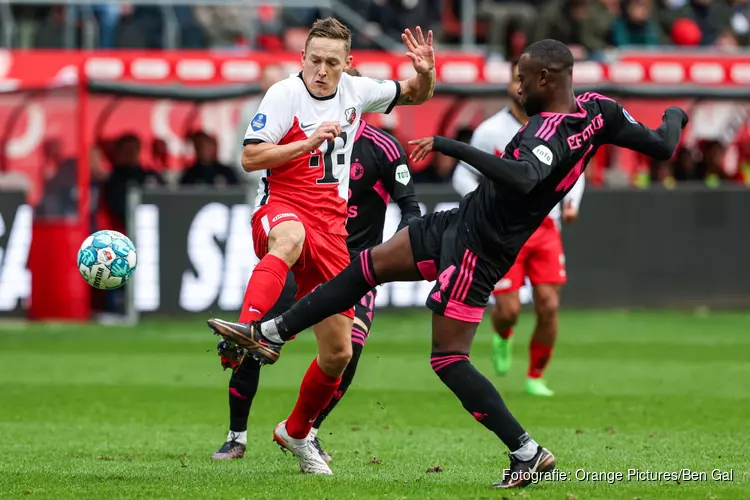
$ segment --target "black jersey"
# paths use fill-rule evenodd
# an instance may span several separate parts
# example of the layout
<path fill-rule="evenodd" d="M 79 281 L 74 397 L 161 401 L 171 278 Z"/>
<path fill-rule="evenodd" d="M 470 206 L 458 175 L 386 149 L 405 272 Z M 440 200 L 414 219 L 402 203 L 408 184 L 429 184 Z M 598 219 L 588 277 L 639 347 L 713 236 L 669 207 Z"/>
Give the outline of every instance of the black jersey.
<path fill-rule="evenodd" d="M 654 131 L 637 122 L 616 101 L 595 93 L 587 93 L 577 98 L 579 112 L 571 114 L 542 113 L 533 117 L 513 138 L 500 158 L 443 138 L 435 138 L 434 149 L 458 158 L 476 167 L 486 175 L 477 189 L 462 200 L 459 209 L 460 229 L 470 248 L 483 259 L 500 266 L 509 267 L 526 241 L 539 226 L 550 211 L 570 190 L 600 146 L 608 144 L 629 148 L 656 158 L 667 159 L 671 157 L 678 143 L 681 129 L 688 120 L 682 109 L 672 108 L 666 111 L 663 126 Z"/>
<path fill-rule="evenodd" d="M 406 153 L 397 141 L 392 136 L 377 128 L 362 121 L 356 137 L 352 152 L 349 190 L 347 230 L 348 234 L 347 243 L 351 256 L 355 256 L 364 249 L 370 248 L 382 242 L 386 211 L 388 203 L 391 198 L 398 204 L 402 215 L 399 229 L 405 226 L 409 219 L 420 216 L 420 210 L 417 200 Z"/>

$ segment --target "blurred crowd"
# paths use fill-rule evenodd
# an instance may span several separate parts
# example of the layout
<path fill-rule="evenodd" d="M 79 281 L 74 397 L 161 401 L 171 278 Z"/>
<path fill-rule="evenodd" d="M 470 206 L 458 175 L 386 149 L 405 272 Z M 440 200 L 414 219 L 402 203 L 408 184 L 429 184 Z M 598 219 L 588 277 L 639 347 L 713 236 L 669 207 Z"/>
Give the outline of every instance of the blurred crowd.
<path fill-rule="evenodd" d="M 266 50 L 297 50 L 304 41 L 307 28 L 316 17 L 332 14 L 313 7 L 283 8 L 274 3 L 259 4 L 246 8 L 235 2 L 207 0 L 200 6 L 167 5 L 154 0 L 152 5 L 120 3 L 55 6 L 10 3 L 9 8 L 0 9 L 0 39 L 5 46 L 28 48 L 250 48 Z M 598 58 L 607 48 L 628 46 L 649 47 L 661 45 L 732 47 L 747 45 L 750 41 L 750 2 L 746 0 L 476 0 L 475 32 L 479 43 L 487 46 L 490 53 L 513 57 L 530 41 L 545 38 L 556 38 L 574 47 L 579 58 Z M 349 15 L 339 15 L 344 21 L 355 19 L 353 47 L 361 49 L 385 48 L 384 37 L 398 42 L 401 29 L 418 24 L 434 31 L 440 43 L 458 43 L 461 39 L 465 6 L 462 0 L 338 0 Z"/>

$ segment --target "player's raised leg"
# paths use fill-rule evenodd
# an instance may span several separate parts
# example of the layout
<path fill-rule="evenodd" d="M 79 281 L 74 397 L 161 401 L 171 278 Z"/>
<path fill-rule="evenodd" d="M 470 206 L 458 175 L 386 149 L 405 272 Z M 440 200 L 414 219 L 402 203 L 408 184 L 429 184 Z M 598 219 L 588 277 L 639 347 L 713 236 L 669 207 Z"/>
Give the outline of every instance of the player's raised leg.
<path fill-rule="evenodd" d="M 545 370 L 552 356 L 557 337 L 559 301 L 561 285 L 551 284 L 536 284 L 534 288 L 534 306 L 536 314 L 536 325 L 529 346 L 529 365 L 526 384 L 526 392 L 532 395 L 545 396 L 551 396 L 555 394 L 548 388 L 543 378 Z"/>
<path fill-rule="evenodd" d="M 218 319 L 208 319 L 209 328 L 247 349 L 248 353 L 268 364 L 275 362 L 284 342 L 306 329 L 322 321 L 327 317 L 352 308 L 377 285 L 393 281 L 419 281 L 423 279 L 435 280 L 435 263 L 420 262 L 412 253 L 409 227 L 397 232 L 394 237 L 370 250 L 365 250 L 357 257 L 343 271 L 302 298 L 288 311 L 272 320 L 266 321 L 259 325 L 251 324 L 233 323 Z M 267 349 L 273 349 L 274 355 L 267 355 Z"/>

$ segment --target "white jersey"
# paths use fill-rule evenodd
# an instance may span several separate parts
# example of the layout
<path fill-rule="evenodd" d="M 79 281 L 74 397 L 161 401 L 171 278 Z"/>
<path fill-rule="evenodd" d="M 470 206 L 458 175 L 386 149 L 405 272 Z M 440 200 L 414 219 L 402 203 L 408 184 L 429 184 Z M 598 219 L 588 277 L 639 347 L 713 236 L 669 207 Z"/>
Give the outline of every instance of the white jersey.
<path fill-rule="evenodd" d="M 322 98 L 314 96 L 307 90 L 300 73 L 276 83 L 268 90 L 247 129 L 243 144 L 261 143 L 284 144 L 303 140 L 312 135 L 321 123 L 328 121 L 339 121 L 343 133 L 331 143 L 323 143 L 318 149 L 294 159 L 287 164 L 266 171 L 260 181 L 255 209 L 268 203 L 281 202 L 299 210 L 298 216 L 306 223 L 327 232 L 345 235 L 351 152 L 363 112 L 389 113 L 401 93 L 398 81 L 381 81 L 363 77 L 353 77 L 343 73 L 334 95 Z"/>
<path fill-rule="evenodd" d="M 523 125 L 512 114 L 509 107 L 506 107 L 480 124 L 475 130 L 470 141 L 470 145 L 487 153 L 499 155 L 504 151 L 507 145 Z M 455 190 L 462 196 L 474 191 L 483 175 L 471 166 L 463 162 L 459 162 L 452 177 L 452 183 Z M 569 203 L 578 208 L 580 204 L 585 183 L 583 174 L 564 199 L 562 203 Z M 561 213 L 560 203 L 552 209 L 549 216 L 559 224 Z"/>

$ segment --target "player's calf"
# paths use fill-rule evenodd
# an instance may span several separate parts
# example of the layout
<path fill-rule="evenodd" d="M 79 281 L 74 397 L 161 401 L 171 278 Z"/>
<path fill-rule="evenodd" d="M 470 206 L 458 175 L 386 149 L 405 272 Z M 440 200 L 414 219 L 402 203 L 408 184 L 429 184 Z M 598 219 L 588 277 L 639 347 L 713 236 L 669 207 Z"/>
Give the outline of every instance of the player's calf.
<path fill-rule="evenodd" d="M 338 377 L 342 375 L 352 358 L 353 353 L 351 340 L 352 318 L 342 314 L 336 314 L 313 327 L 317 339 L 318 347 L 318 363 L 323 371 L 328 375 L 334 377 Z"/>

